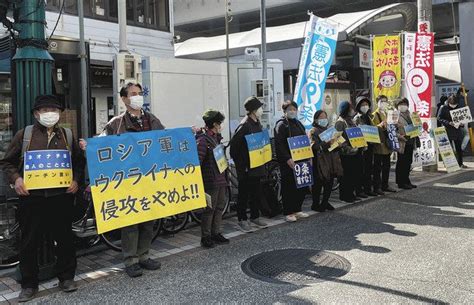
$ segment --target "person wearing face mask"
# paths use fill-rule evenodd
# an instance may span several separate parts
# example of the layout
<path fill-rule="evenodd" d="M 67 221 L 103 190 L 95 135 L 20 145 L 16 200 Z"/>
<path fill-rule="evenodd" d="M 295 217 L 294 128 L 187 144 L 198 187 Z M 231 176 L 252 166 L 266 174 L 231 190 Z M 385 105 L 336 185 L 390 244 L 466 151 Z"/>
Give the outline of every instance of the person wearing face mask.
<path fill-rule="evenodd" d="M 419 147 L 420 142 L 418 137 L 414 138 L 407 137 L 404 128 L 409 125 L 413 124 L 410 113 L 409 108 L 409 102 L 407 98 L 403 98 L 395 101 L 395 105 L 400 113 L 398 124 L 399 125 L 400 141 L 400 149 L 397 153 L 396 174 L 396 182 L 399 188 L 404 189 L 409 189 L 416 188 L 416 185 L 412 184 L 409 177 L 412 163 L 413 159 L 413 152 L 416 147 Z"/>
<path fill-rule="evenodd" d="M 455 96 L 452 95 L 448 97 L 447 106 L 443 106 L 440 110 L 438 116 L 438 120 L 446 129 L 449 140 L 455 151 L 458 163 L 461 168 L 467 168 L 467 166 L 463 164 L 463 153 L 462 146 L 463 136 L 463 132 L 464 124 L 456 125 L 453 121 L 450 111 L 461 108 Z"/>
<path fill-rule="evenodd" d="M 347 101 L 342 101 L 338 106 L 339 117 L 335 124 L 335 129 L 340 132 L 344 132 L 343 135 L 346 140 L 340 147 L 340 156 L 343 169 L 343 176 L 340 182 L 340 200 L 350 203 L 352 203 L 361 198 L 356 196 L 356 187 L 361 178 L 363 166 L 362 157 L 362 149 L 358 148 L 352 148 L 345 132 L 344 131 L 348 128 L 357 127 L 353 119 L 356 113 L 352 104 Z"/>
<path fill-rule="evenodd" d="M 363 198 L 367 198 L 367 196 L 378 196 L 373 190 L 373 185 L 372 181 L 374 158 L 374 147 L 373 143 L 368 143 L 367 149 L 362 152 L 363 161 L 363 165 L 362 178 L 359 182 L 356 189 L 358 196 Z M 363 125 L 367 125 L 372 126 L 372 119 L 373 117 L 370 109 L 371 107 L 371 103 L 370 99 L 364 96 L 361 96 L 356 99 L 356 110 L 358 113 L 354 119 L 357 125 L 358 126 Z"/>
<path fill-rule="evenodd" d="M 33 114 L 36 120 L 35 124 L 26 127 L 17 132 L 13 139 L 3 160 L 0 161 L 0 165 L 9 178 L 19 196 L 19 218 L 21 234 L 19 257 L 22 289 L 18 301 L 23 302 L 33 299 L 38 291 L 38 267 L 37 254 L 43 234 L 51 234 L 56 242 L 55 251 L 57 257 L 56 270 L 59 281 L 59 288 L 66 292 L 71 292 L 77 289 L 74 279 L 76 266 L 76 259 L 72 231 L 73 196 L 77 191 L 83 179 L 85 161 L 79 147 L 70 130 L 57 126 L 64 108 L 58 99 L 51 95 L 41 95 L 36 97 L 33 109 Z M 25 151 L 37 151 L 40 150 L 69 150 L 71 154 L 73 180 L 70 187 L 32 190 L 28 190 L 23 180 L 23 160 Z"/>
<path fill-rule="evenodd" d="M 141 84 L 135 83 L 129 83 L 121 89 L 120 94 L 122 101 L 125 105 L 127 110 L 122 114 L 111 119 L 105 127 L 102 136 L 120 134 L 130 132 L 138 132 L 154 130 L 162 130 L 164 127 L 158 118 L 151 113 L 143 109 L 143 97 Z M 157 261 L 150 258 L 149 251 L 153 235 L 153 231 L 154 221 L 150 221 L 122 228 L 121 231 L 121 242 L 125 268 L 125 272 L 131 277 L 137 277 L 143 274 L 142 268 L 148 270 L 158 270 L 162 265 Z"/>
<path fill-rule="evenodd" d="M 374 144 L 374 156 L 373 179 L 374 192 L 380 195 L 384 195 L 384 192 L 395 192 L 397 191 L 389 186 L 390 162 L 390 156 L 392 152 L 389 146 L 389 142 L 387 130 L 387 119 L 386 114 L 389 107 L 388 97 L 382 95 L 377 97 L 378 108 L 373 113 L 372 120 L 372 124 L 378 127 L 380 136 L 381 143 Z"/>
<path fill-rule="evenodd" d="M 311 209 L 318 212 L 333 211 L 334 207 L 328 202 L 332 191 L 333 183 L 335 178 L 342 177 L 343 173 L 341 162 L 338 150 L 336 149 L 330 152 L 329 149 L 335 140 L 333 139 L 327 143 L 322 141 L 319 136 L 322 133 L 328 129 L 328 122 L 327 113 L 322 110 L 318 110 L 315 114 L 313 120 L 313 127 L 310 131 L 311 146 L 314 154 L 313 163 L 313 174 L 314 184 L 312 188 L 312 195 L 313 203 Z M 323 195 L 321 200 L 321 191 Z"/>
<path fill-rule="evenodd" d="M 246 99 L 244 104 L 247 114 L 236 129 L 233 137 L 230 142 L 230 154 L 235 164 L 238 178 L 238 193 L 237 208 L 238 224 L 241 231 L 248 233 L 254 231 L 252 225 L 261 228 L 267 227 L 267 224 L 259 218 L 260 214 L 259 210 L 260 206 L 260 200 L 262 193 L 261 179 L 265 176 L 265 165 L 254 168 L 250 168 L 250 160 L 248 148 L 245 136 L 250 134 L 257 133 L 262 131 L 262 126 L 260 120 L 263 113 L 263 104 L 257 97 L 253 96 Z M 248 219 L 247 210 L 248 205 L 250 208 L 250 222 Z"/>
<path fill-rule="evenodd" d="M 202 215 L 201 228 L 201 245 L 206 248 L 211 248 L 218 244 L 226 244 L 230 241 L 221 234 L 221 227 L 223 211 L 226 203 L 225 199 L 227 183 L 226 172 L 220 173 L 213 151 L 217 146 L 221 144 L 222 138 L 221 132 L 222 128 L 222 124 L 225 118 L 223 114 L 217 110 L 209 109 L 202 115 L 206 126 L 196 135 L 198 153 L 201 166 L 203 180 L 204 184 L 205 192 L 211 196 L 212 207 L 206 207 Z"/>
<path fill-rule="evenodd" d="M 276 153 L 280 168 L 281 177 L 283 212 L 286 217 L 286 221 L 290 222 L 294 222 L 298 219 L 310 216 L 302 211 L 302 206 L 308 188 L 297 188 L 293 170 L 295 166 L 295 162 L 292 158 L 288 142 L 288 138 L 297 136 L 306 135 L 305 129 L 301 122 L 297 119 L 297 115 L 298 105 L 293 101 L 287 101 L 282 104 L 282 109 L 284 113 L 283 117 L 277 121 L 274 129 Z"/>

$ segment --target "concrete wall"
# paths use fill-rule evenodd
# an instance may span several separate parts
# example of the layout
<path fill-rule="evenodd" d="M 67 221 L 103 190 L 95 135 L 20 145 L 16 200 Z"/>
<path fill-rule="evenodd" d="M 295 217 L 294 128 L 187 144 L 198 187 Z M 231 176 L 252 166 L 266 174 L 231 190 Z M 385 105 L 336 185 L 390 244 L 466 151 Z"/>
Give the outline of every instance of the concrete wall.
<path fill-rule="evenodd" d="M 462 80 L 464 83 L 466 88 L 471 90 L 468 96 L 469 104 L 471 108 L 471 113 L 474 109 L 474 60 L 473 56 L 474 52 L 474 33 L 473 29 L 472 18 L 474 15 L 474 1 L 470 0 L 472 1 L 467 2 L 459 3 L 459 11 L 460 33 L 461 55 L 461 59 L 462 69 L 461 67 Z"/>

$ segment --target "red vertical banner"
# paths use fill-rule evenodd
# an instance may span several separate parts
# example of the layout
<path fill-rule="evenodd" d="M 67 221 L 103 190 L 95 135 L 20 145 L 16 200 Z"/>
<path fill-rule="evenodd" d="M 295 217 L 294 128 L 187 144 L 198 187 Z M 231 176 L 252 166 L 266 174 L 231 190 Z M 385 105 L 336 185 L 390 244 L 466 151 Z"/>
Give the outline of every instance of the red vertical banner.
<path fill-rule="evenodd" d="M 433 81 L 434 51 L 434 33 L 405 33 L 405 59 L 404 63 L 405 73 L 405 79 L 406 91 L 413 110 L 419 113 L 420 118 L 431 118 L 431 100 Z"/>

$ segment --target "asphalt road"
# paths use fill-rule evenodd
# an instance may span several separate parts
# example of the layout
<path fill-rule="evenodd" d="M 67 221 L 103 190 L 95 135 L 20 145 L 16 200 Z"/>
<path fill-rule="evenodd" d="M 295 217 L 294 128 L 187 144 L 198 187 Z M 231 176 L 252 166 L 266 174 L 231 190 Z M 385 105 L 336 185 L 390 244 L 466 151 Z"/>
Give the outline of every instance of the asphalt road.
<path fill-rule="evenodd" d="M 84 286 L 74 294 L 59 293 L 40 298 L 35 302 L 64 304 L 69 303 L 174 303 L 197 304 L 220 303 L 259 304 L 282 303 L 372 303 L 457 303 L 474 304 L 473 258 L 474 240 L 474 171 L 466 171 L 454 176 L 426 185 L 415 190 L 401 192 L 385 197 L 350 206 L 334 212 L 319 214 L 293 224 L 285 224 L 233 239 L 230 245 L 208 250 L 201 249 L 165 258 L 161 271 L 146 273 L 142 278 L 130 279 L 122 273 Z M 249 257 L 264 251 L 285 248 L 308 248 L 326 250 L 346 258 L 351 264 L 351 269 L 345 276 L 305 286 L 286 284 L 274 284 L 254 279 L 241 272 L 241 263 Z"/>

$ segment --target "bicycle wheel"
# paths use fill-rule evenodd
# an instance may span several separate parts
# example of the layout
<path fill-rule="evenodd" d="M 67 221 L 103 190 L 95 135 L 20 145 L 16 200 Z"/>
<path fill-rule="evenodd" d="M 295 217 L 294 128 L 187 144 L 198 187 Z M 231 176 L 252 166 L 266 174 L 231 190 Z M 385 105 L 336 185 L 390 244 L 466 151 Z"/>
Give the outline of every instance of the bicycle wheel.
<path fill-rule="evenodd" d="M 278 162 L 272 160 L 268 166 L 268 170 L 269 178 L 270 179 L 272 184 L 272 188 L 276 196 L 278 203 L 282 203 L 281 181 L 281 175 L 280 168 Z"/>
<path fill-rule="evenodd" d="M 336 191 L 339 187 L 340 183 L 339 179 L 334 179 L 332 189 L 332 191 Z"/>
<path fill-rule="evenodd" d="M 184 229 L 188 221 L 189 216 L 188 213 L 183 213 L 179 214 L 167 217 L 161 219 L 161 230 L 166 233 L 169 234 L 175 234 Z"/>
<path fill-rule="evenodd" d="M 121 229 L 116 229 L 118 230 L 114 230 L 101 234 L 102 239 L 108 247 L 114 250 L 119 252 L 122 251 L 121 240 Z"/>
<path fill-rule="evenodd" d="M 204 211 L 204 208 L 200 209 L 199 209 L 191 211 L 189 213 L 190 216 L 193 221 L 199 224 L 201 224 L 202 215 Z M 222 215 L 225 215 L 227 212 L 230 204 L 231 198 L 231 193 L 230 187 L 226 187 L 225 201 L 225 205 L 223 211 L 222 210 Z"/>
<path fill-rule="evenodd" d="M 154 242 L 157 238 L 158 237 L 161 230 L 162 224 L 162 220 L 160 219 L 156 219 L 153 228 L 153 235 L 152 242 Z"/>
<path fill-rule="evenodd" d="M 0 269 L 11 268 L 19 263 L 20 228 L 19 227 L 18 217 L 17 206 L 16 202 L 7 202 L 0 204 Z"/>

